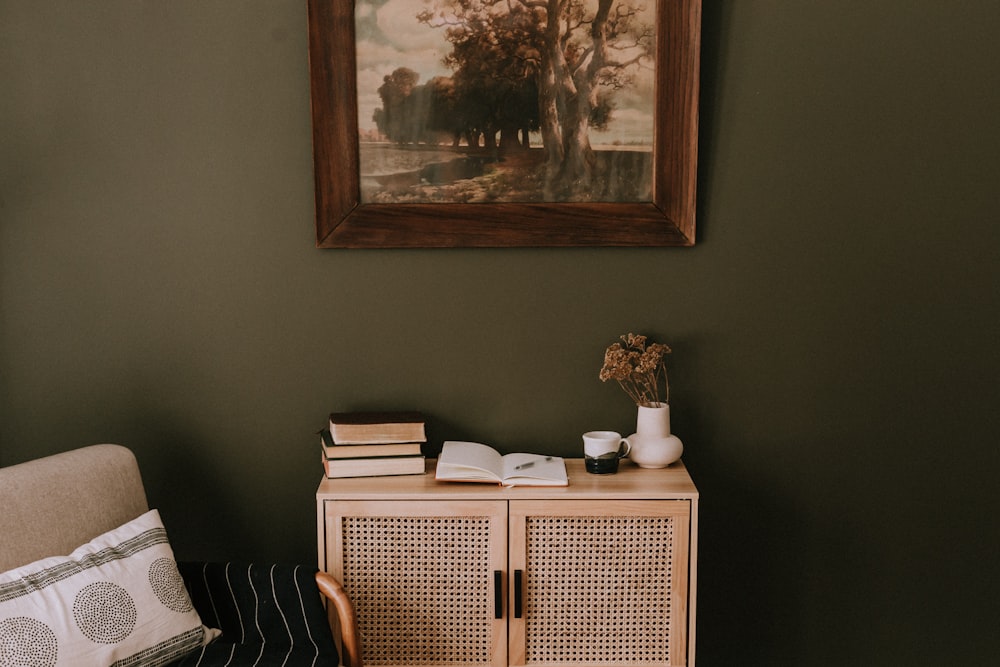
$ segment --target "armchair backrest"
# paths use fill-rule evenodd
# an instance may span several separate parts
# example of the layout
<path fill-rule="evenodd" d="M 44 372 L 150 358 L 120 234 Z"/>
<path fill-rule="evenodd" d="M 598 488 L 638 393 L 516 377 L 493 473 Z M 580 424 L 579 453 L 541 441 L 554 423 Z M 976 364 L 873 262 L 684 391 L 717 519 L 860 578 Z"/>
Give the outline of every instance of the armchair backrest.
<path fill-rule="evenodd" d="M 67 554 L 80 545 L 103 533 L 137 517 L 149 509 L 136 458 L 130 450 L 120 445 L 102 444 L 85 447 L 0 469 L 0 572 L 50 556 Z"/>

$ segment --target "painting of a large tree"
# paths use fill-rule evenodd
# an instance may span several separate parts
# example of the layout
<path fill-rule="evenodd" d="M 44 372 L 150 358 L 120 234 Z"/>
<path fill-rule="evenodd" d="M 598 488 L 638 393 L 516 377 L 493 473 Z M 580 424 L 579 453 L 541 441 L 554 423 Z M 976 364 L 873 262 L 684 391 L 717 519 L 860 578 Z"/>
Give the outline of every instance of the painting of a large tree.
<path fill-rule="evenodd" d="M 641 0 L 358 0 L 356 7 L 360 151 L 363 199 L 377 203 L 443 201 L 650 201 L 651 189 L 653 123 L 654 15 Z"/>
<path fill-rule="evenodd" d="M 307 0 L 317 244 L 321 247 L 669 246 L 694 244 L 701 0 Z"/>

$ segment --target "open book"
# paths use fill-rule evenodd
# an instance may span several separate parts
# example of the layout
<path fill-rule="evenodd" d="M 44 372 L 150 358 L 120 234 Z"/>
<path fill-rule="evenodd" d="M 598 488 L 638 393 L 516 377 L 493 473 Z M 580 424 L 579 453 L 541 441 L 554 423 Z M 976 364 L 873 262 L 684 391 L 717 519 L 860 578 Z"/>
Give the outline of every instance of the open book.
<path fill-rule="evenodd" d="M 564 460 L 559 457 L 522 453 L 501 454 L 490 446 L 473 442 L 445 441 L 437 463 L 436 480 L 448 481 L 498 483 L 504 486 L 567 486 L 568 480 Z"/>

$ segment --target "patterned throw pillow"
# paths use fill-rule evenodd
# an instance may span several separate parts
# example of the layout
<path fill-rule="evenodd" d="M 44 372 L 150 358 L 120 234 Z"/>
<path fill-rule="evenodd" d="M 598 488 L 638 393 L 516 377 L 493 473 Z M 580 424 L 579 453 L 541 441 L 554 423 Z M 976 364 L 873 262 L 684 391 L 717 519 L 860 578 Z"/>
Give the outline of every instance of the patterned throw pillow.
<path fill-rule="evenodd" d="M 29 665 L 33 667 L 56 667 L 66 665 L 111 665 L 148 666 L 163 665 L 197 649 L 218 635 L 218 631 L 205 628 L 193 607 L 177 566 L 158 512 L 154 510 L 83 545 L 68 556 L 50 557 L 0 574 L 0 665 Z"/>

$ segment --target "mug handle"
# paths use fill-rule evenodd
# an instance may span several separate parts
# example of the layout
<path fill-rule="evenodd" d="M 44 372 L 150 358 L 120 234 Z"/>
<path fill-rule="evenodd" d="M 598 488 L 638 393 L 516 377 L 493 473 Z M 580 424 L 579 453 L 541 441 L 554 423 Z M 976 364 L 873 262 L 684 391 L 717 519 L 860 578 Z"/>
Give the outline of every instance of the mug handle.
<path fill-rule="evenodd" d="M 619 446 L 619 453 L 618 457 L 619 459 L 628 457 L 631 450 L 631 446 L 627 438 L 623 438 Z M 622 446 L 624 446 L 624 452 L 622 452 Z"/>

